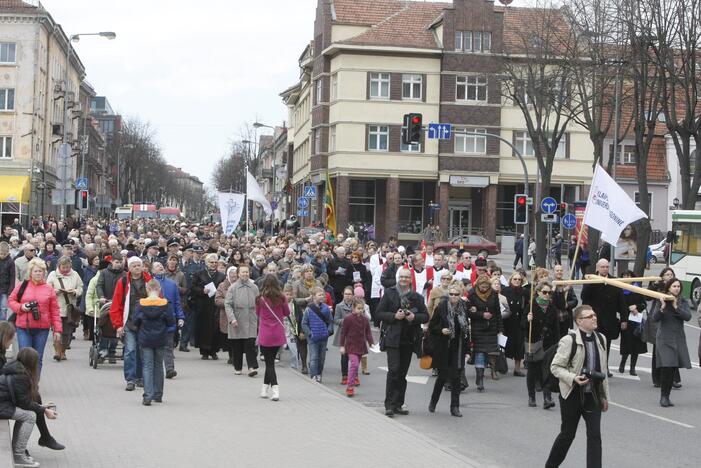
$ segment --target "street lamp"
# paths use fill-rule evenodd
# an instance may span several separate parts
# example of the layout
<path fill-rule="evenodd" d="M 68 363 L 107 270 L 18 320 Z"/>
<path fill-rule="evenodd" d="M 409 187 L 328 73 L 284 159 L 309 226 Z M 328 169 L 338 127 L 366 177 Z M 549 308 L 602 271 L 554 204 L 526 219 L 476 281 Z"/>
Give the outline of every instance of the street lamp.
<path fill-rule="evenodd" d="M 679 198 L 675 197 L 673 200 L 673 205 L 675 209 L 679 209 L 680 203 L 680 202 Z"/>
<path fill-rule="evenodd" d="M 253 123 L 253 127 L 257 129 L 260 128 L 268 128 L 273 130 L 273 141 L 271 145 L 270 150 L 272 154 L 272 162 L 271 167 L 272 175 L 271 180 L 272 190 L 271 197 L 272 201 L 277 203 L 276 200 L 276 166 L 275 143 L 275 127 L 274 127 L 257 121 Z M 273 222 L 275 219 L 275 212 L 278 207 L 274 207 L 271 216 L 271 236 L 273 233 Z"/>

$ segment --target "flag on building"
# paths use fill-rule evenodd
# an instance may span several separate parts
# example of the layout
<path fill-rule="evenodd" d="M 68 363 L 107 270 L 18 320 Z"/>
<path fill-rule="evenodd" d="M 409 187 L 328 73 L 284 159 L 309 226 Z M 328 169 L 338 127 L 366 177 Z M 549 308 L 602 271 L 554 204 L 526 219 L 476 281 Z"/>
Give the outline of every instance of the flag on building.
<path fill-rule="evenodd" d="M 261 204 L 267 216 L 270 216 L 272 213 L 272 208 L 261 188 L 254 177 L 247 170 L 247 189 L 246 193 L 248 200 L 257 202 Z"/>
<path fill-rule="evenodd" d="M 330 179 L 328 171 L 326 173 L 326 178 L 324 200 L 325 219 L 325 223 L 326 228 L 331 230 L 335 238 L 337 234 L 337 230 L 335 212 L 335 207 L 333 195 L 333 190 Z"/>
<path fill-rule="evenodd" d="M 601 166 L 597 165 L 590 190 L 583 222 L 587 225 L 601 232 L 601 239 L 610 244 L 615 246 L 623 230 L 630 224 L 647 216 L 628 195 L 608 174 Z"/>

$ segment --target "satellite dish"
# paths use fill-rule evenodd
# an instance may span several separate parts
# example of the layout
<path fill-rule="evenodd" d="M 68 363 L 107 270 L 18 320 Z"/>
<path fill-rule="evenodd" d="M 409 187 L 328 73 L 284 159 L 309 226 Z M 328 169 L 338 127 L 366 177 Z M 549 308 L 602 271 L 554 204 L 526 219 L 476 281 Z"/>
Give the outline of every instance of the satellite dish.
<path fill-rule="evenodd" d="M 513 1 L 514 0 L 499 0 L 499 2 L 506 6 L 510 5 Z"/>

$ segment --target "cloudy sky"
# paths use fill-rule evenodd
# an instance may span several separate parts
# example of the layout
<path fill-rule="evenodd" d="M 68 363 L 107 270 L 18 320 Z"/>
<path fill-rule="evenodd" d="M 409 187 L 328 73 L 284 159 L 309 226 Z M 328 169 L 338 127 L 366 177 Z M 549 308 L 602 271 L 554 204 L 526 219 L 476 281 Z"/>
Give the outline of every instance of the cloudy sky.
<path fill-rule="evenodd" d="M 245 124 L 258 120 L 270 125 L 280 125 L 288 116 L 278 94 L 298 79 L 297 58 L 313 35 L 313 24 L 317 0 L 209 0 L 205 2 L 178 0 L 41 0 L 44 6 L 69 35 L 102 31 L 115 31 L 118 39 L 110 41 L 97 37 L 86 37 L 74 46 L 86 68 L 87 79 L 100 95 L 105 95 L 115 110 L 125 116 L 137 116 L 153 125 L 167 161 L 209 183 L 212 166 L 226 151 L 230 141 L 240 139 L 240 133 Z M 514 5 L 524 4 L 528 0 L 515 0 Z"/>

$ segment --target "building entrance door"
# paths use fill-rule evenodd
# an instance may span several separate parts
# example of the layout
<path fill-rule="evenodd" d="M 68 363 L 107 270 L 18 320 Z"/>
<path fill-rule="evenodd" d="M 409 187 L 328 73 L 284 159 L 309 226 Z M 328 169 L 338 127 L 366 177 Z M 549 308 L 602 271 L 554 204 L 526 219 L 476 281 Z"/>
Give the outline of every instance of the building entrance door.
<path fill-rule="evenodd" d="M 471 211 L 470 207 L 449 207 L 449 214 L 450 219 L 449 230 L 449 238 L 453 238 L 458 236 L 469 235 L 471 228 Z"/>

